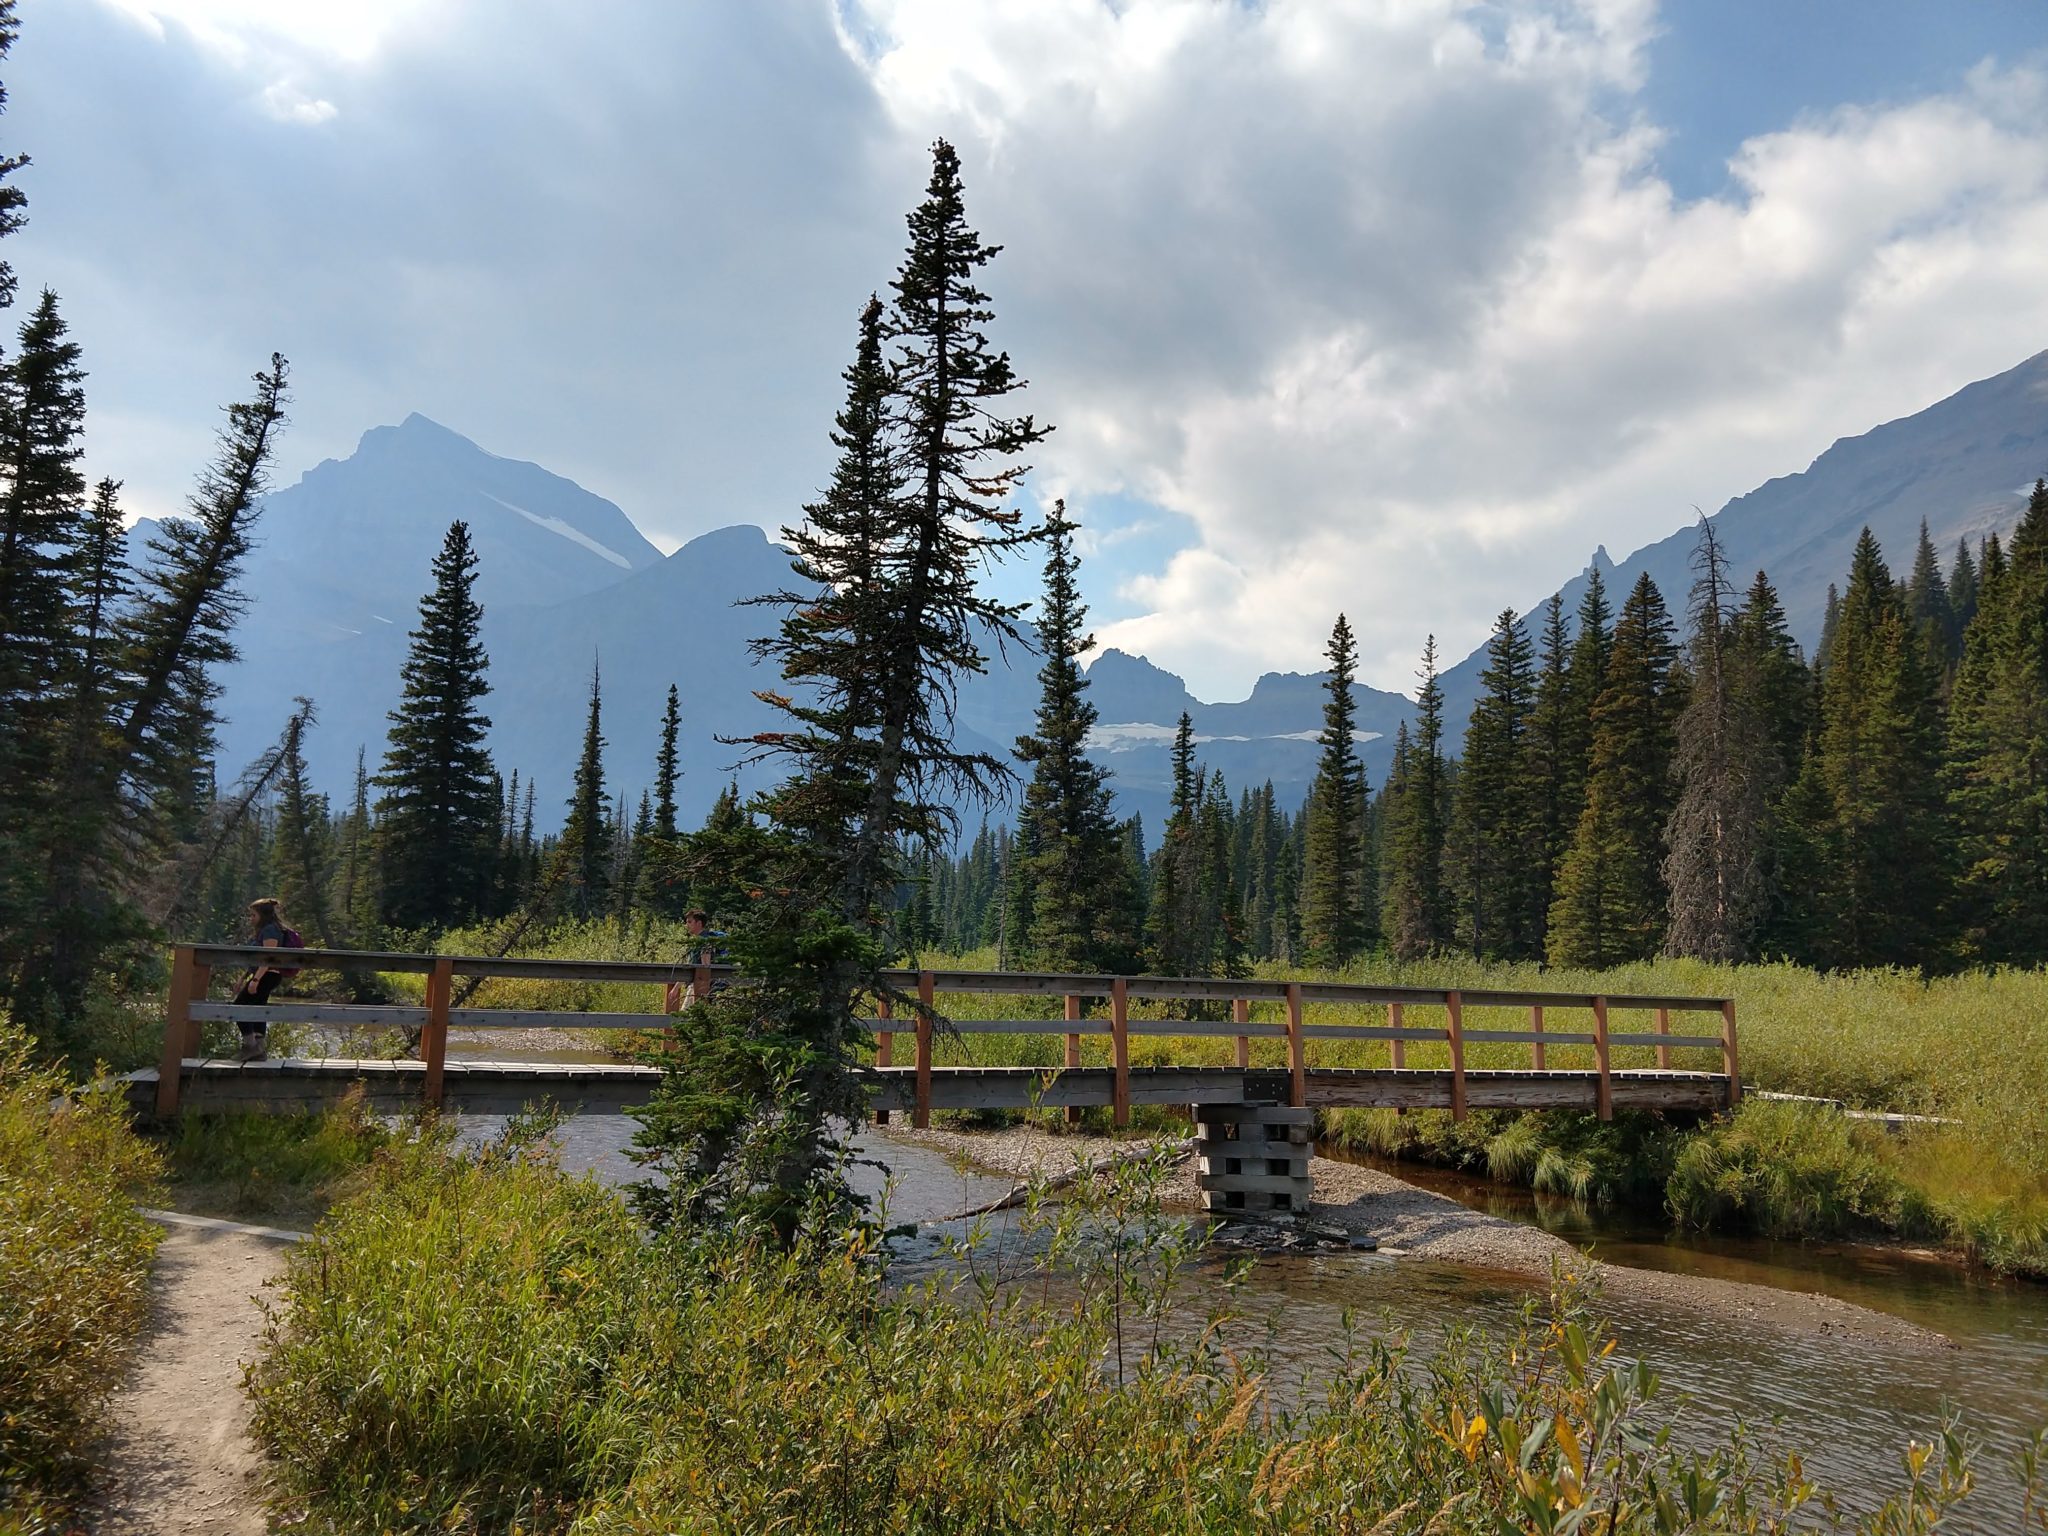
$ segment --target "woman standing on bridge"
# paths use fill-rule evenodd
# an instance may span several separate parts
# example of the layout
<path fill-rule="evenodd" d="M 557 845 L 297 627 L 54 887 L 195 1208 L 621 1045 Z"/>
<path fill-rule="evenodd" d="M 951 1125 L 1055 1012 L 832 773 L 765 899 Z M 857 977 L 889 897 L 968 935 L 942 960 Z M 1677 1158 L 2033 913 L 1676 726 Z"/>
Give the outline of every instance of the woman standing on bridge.
<path fill-rule="evenodd" d="M 249 910 L 251 929 L 248 943 L 269 948 L 298 948 L 303 946 L 299 935 L 284 922 L 278 901 L 274 898 L 261 898 L 251 903 Z M 283 980 L 296 973 L 296 969 L 261 964 L 253 968 L 238 986 L 232 1000 L 235 1005 L 266 1006 L 273 991 Z M 240 1059 L 246 1062 L 264 1060 L 267 1054 L 267 1025 L 259 1021 L 242 1023 Z"/>

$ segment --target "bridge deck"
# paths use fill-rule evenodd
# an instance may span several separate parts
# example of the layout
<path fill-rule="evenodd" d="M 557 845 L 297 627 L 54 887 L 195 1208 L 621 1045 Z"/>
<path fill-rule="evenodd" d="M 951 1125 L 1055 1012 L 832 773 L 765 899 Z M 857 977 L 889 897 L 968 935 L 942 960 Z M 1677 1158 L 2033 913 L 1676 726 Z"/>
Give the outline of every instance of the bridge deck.
<path fill-rule="evenodd" d="M 286 1058 L 253 1063 L 188 1057 L 181 1062 L 180 1106 L 192 1112 L 317 1110 L 332 1105 L 359 1083 L 369 1108 L 401 1114 L 418 1108 L 425 1099 L 428 1067 L 417 1060 Z M 509 1114 L 545 1100 L 573 1113 L 616 1113 L 645 1101 L 660 1073 L 652 1067 L 627 1064 L 568 1064 L 464 1059 L 443 1066 L 443 1106 L 472 1114 Z M 1059 1069 L 968 1067 L 930 1069 L 930 1107 L 935 1110 L 1112 1107 L 1116 1100 L 1116 1070 L 1103 1065 Z M 1222 1067 L 1135 1066 L 1128 1068 L 1129 1103 L 1175 1104 L 1287 1102 L 1291 1082 L 1288 1070 Z M 1450 1070 L 1308 1068 L 1305 1102 L 1310 1107 L 1453 1108 L 1453 1074 Z M 1587 1072 L 1467 1069 L 1463 1075 L 1467 1108 L 1597 1110 L 1597 1078 Z M 1618 1069 L 1609 1074 L 1613 1107 L 1710 1112 L 1727 1103 L 1729 1081 L 1721 1073 Z M 910 1113 L 916 1106 L 916 1070 L 910 1066 L 869 1069 L 873 1109 Z M 159 1071 L 151 1068 L 128 1076 L 130 1099 L 145 1113 L 158 1099 Z"/>

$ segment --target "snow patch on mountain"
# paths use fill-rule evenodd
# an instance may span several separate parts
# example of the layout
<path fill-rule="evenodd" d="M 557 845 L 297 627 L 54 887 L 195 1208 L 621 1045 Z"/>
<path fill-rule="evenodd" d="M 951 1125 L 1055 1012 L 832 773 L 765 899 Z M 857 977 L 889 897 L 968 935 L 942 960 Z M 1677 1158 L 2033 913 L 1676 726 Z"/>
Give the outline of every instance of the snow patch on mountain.
<path fill-rule="evenodd" d="M 487 499 L 518 514 L 534 524 L 568 539 L 622 569 L 630 571 L 634 568 L 627 558 L 560 518 L 538 515 L 488 492 L 479 492 Z"/>

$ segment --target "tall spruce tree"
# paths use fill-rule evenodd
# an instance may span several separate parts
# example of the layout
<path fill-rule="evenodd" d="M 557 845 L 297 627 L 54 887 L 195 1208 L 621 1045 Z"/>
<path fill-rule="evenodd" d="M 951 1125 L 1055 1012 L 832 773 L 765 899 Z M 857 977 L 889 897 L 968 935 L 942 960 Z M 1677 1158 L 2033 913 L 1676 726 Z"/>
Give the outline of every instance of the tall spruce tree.
<path fill-rule="evenodd" d="M 1914 563 L 1905 594 L 1906 608 L 1922 649 L 1922 669 L 1945 694 L 1948 674 L 1960 655 L 1961 633 L 1956 623 L 1951 597 L 1924 517 L 1920 523 Z"/>
<path fill-rule="evenodd" d="M 1695 577 L 1689 601 L 1691 691 L 1676 725 L 1674 768 L 1679 788 L 1666 834 L 1665 879 L 1670 899 L 1665 949 L 1672 954 L 1731 964 L 1750 958 L 1753 938 L 1771 906 L 1768 813 L 1775 761 L 1752 652 L 1740 643 L 1733 609 L 1734 593 L 1715 528 L 1702 516 L 1692 561 Z"/>
<path fill-rule="evenodd" d="M 1564 822 L 1560 861 L 1574 834 L 1584 801 L 1593 748 L 1593 716 L 1606 685 L 1612 645 L 1613 617 L 1598 559 L 1588 569 L 1588 583 L 1579 605 L 1565 680 L 1566 705 L 1561 728 L 1563 745 L 1559 761 L 1558 790 Z"/>
<path fill-rule="evenodd" d="M 2005 569 L 1987 588 L 1971 625 L 1956 680 L 1948 728 L 1945 783 L 1957 848 L 1957 916 L 1959 957 L 1972 963 L 2036 965 L 2048 954 L 2048 483 L 2037 482 L 2021 522 L 2013 534 Z"/>
<path fill-rule="evenodd" d="M 1811 928 L 1821 898 L 1818 882 L 1820 859 L 1809 844 L 1816 819 L 1802 795 L 1804 765 L 1816 723 L 1813 681 L 1767 573 L 1757 572 L 1735 621 L 1730 643 L 1738 674 L 1751 682 L 1761 725 L 1758 776 L 1764 787 L 1766 813 L 1762 878 L 1767 900 L 1751 944 L 1756 954 L 1803 958 L 1811 952 Z"/>
<path fill-rule="evenodd" d="M 1818 961 L 1830 965 L 1923 964 L 1933 960 L 1943 882 L 1938 732 L 1934 682 L 1926 673 L 1923 648 L 1874 536 L 1866 528 L 1858 541 L 1820 686 L 1821 725 L 1814 758 L 1823 809 L 1824 895 Z"/>
<path fill-rule="evenodd" d="M 1568 758 L 1576 744 L 1571 722 L 1573 704 L 1569 686 L 1570 644 L 1562 593 L 1555 593 L 1543 609 L 1540 662 L 1530 726 L 1531 769 L 1539 851 L 1533 899 L 1538 913 L 1537 954 L 1542 952 L 1552 898 L 1554 873 L 1563 858 L 1575 826 L 1576 807 L 1570 804 Z"/>
<path fill-rule="evenodd" d="M 335 922 L 330 892 L 332 849 L 326 798 L 311 788 L 303 750 L 305 732 L 316 722 L 312 701 L 300 697 L 299 708 L 287 724 L 279 782 L 275 855 L 278 877 L 276 888 L 285 909 L 313 947 L 338 947 L 345 936 Z"/>
<path fill-rule="evenodd" d="M 1542 761 L 1539 743 L 1533 740 L 1536 686 L 1530 641 L 1514 611 L 1506 610 L 1497 618 L 1480 680 L 1482 693 L 1470 717 L 1455 801 L 1454 836 L 1460 936 L 1475 956 L 1517 959 L 1540 957 L 1545 852 L 1541 796 L 1535 770 Z"/>
<path fill-rule="evenodd" d="M 1398 959 L 1416 959 L 1445 949 L 1453 939 L 1452 908 L 1445 872 L 1447 792 L 1446 769 L 1442 749 L 1442 691 L 1436 672 L 1436 647 L 1433 634 L 1425 644 L 1414 728 L 1397 747 L 1398 794 L 1389 796 L 1386 854 L 1386 886 L 1382 924 L 1387 943 Z"/>
<path fill-rule="evenodd" d="M 1961 641 L 1977 611 L 1979 582 L 1977 564 L 1971 553 L 1967 539 L 1959 539 L 1947 584 L 1957 639 L 1956 652 L 1960 659 Z"/>
<path fill-rule="evenodd" d="M 479 636 L 483 609 L 473 596 L 478 562 L 466 522 L 452 522 L 432 565 L 433 585 L 422 601 L 402 674 L 400 705 L 391 713 L 387 749 L 375 782 L 381 791 L 377 811 L 383 923 L 394 928 L 436 931 L 471 920 L 491 904 L 499 839 L 499 787 L 484 743 L 491 723 L 479 703 L 491 690 L 485 676 L 489 664 Z"/>
<path fill-rule="evenodd" d="M 841 466 L 872 488 L 830 513 L 874 534 L 870 544 L 823 534 L 817 513 L 790 540 L 803 586 L 763 650 L 791 685 L 786 729 L 754 738 L 789 771 L 762 805 L 774 826 L 749 854 L 762 872 L 764 897 L 733 926 L 730 949 L 758 983 L 691 1011 L 689 1038 L 669 1082 L 643 1115 L 644 1135 L 682 1178 L 648 1200 L 658 1216 L 681 1200 L 700 1210 L 763 1210 L 786 1232 L 816 1192 L 843 1196 L 831 1126 L 858 1119 L 866 1094 L 850 1070 L 867 1037 L 856 1004 L 863 993 L 887 992 L 904 846 L 936 846 L 958 824 L 954 805 L 988 801 L 1012 779 L 1006 763 L 954 745 L 953 712 L 960 678 L 983 670 L 988 639 L 1017 639 L 1020 608 L 985 595 L 977 579 L 991 563 L 1040 536 L 1010 504 L 1027 467 L 1021 456 L 1047 433 L 1029 415 L 1005 415 L 1024 382 L 986 334 L 994 316 L 978 275 L 998 251 L 967 225 L 958 155 L 939 140 L 924 201 L 908 217 L 909 240 L 882 333 L 894 356 L 879 375 L 867 360 L 874 329 L 865 320 L 842 423 Z M 872 382 L 880 377 L 881 431 L 868 432 Z M 866 465 L 851 464 L 865 443 L 876 450 Z M 757 1136 L 772 1136 L 774 1152 L 761 1155 Z"/>
<path fill-rule="evenodd" d="M 1365 772 L 1356 747 L 1356 704 L 1353 691 L 1357 660 L 1356 645 L 1346 616 L 1339 614 L 1325 652 L 1329 664 L 1318 767 L 1309 795 L 1305 840 L 1304 884 L 1301 894 L 1301 927 L 1309 964 L 1339 969 L 1351 963 L 1364 950 L 1369 930 L 1361 850 L 1368 791 Z"/>
<path fill-rule="evenodd" d="M 676 793 L 680 777 L 678 749 L 679 723 L 679 696 L 677 687 L 671 683 L 666 698 L 656 762 L 656 775 L 650 828 L 653 834 L 667 840 L 674 840 L 678 834 Z"/>
<path fill-rule="evenodd" d="M 1041 694 L 1032 734 L 1018 738 L 1016 752 L 1031 774 L 1024 791 L 1018 836 L 1020 881 L 1028 890 L 1028 927 L 1021 928 L 1019 949 L 1038 968 L 1102 972 L 1129 968 L 1136 955 L 1139 936 L 1126 927 L 1132 904 L 1125 882 L 1122 835 L 1106 773 L 1086 755 L 1087 738 L 1098 718 L 1080 662 L 1095 643 L 1083 628 L 1086 614 L 1077 583 L 1078 559 L 1064 502 L 1056 502 L 1048 520 L 1044 595 L 1038 617 Z"/>
<path fill-rule="evenodd" d="M 1557 879 L 1546 943 L 1552 964 L 1600 968 L 1654 954 L 1663 940 L 1669 903 L 1663 880 L 1664 834 L 1672 806 L 1671 770 L 1675 719 L 1683 703 L 1683 690 L 1673 684 L 1675 652 L 1668 613 L 1653 580 L 1644 572 L 1635 584 L 1614 629 L 1605 686 L 1593 713 L 1593 754 L 1584 803 L 1571 845 Z"/>
<path fill-rule="evenodd" d="M 573 778 L 567 816 L 558 851 L 567 873 L 565 903 L 571 915 L 584 920 L 605 913 L 611 885 L 613 840 L 610 836 L 610 799 L 605 784 L 602 756 L 605 743 L 601 721 L 601 679 L 598 666 L 594 661 L 583 741 Z"/>

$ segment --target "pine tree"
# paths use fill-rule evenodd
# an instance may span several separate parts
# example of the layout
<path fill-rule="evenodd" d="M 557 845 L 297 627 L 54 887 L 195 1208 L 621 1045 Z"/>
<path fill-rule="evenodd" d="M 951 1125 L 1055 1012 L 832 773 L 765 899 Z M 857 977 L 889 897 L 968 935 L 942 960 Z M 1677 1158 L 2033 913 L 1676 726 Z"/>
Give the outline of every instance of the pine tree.
<path fill-rule="evenodd" d="M 276 888 L 286 913 L 290 914 L 312 947 L 327 948 L 339 946 L 343 934 L 335 923 L 330 898 L 331 854 L 326 800 L 309 785 L 303 750 L 304 733 L 316 721 L 312 701 L 302 698 L 296 701 L 299 707 L 287 725 L 280 781 L 275 854 L 279 877 Z"/>
<path fill-rule="evenodd" d="M 1171 796 L 1169 813 L 1154 861 L 1147 932 L 1153 965 L 1161 974 L 1194 976 L 1208 974 L 1210 943 L 1203 911 L 1203 846 L 1200 819 L 1204 777 L 1194 758 L 1194 736 L 1191 718 L 1185 711 L 1180 715 L 1171 752 Z"/>
<path fill-rule="evenodd" d="M 1434 635 L 1425 644 L 1414 732 L 1397 745 L 1398 796 L 1390 797 L 1387 854 L 1387 888 L 1381 925 L 1395 957 L 1406 960 L 1424 957 L 1446 948 L 1452 939 L 1451 905 L 1445 879 L 1446 816 L 1446 773 L 1442 750 L 1442 692 L 1437 677 Z"/>
<path fill-rule="evenodd" d="M 466 522 L 452 522 L 432 566 L 433 585 L 422 601 L 402 674 L 400 704 L 389 716 L 388 746 L 375 782 L 382 792 L 377 809 L 383 923 L 393 928 L 436 931 L 471 920 L 491 903 L 499 838 L 499 789 L 484 740 L 492 723 L 479 706 L 490 687 L 484 676 L 489 664 L 480 639 L 482 608 L 473 595 L 478 563 Z"/>
<path fill-rule="evenodd" d="M 1356 747 L 1354 682 L 1358 652 L 1347 619 L 1339 614 L 1325 652 L 1330 666 L 1317 772 L 1310 793 L 1305 842 L 1305 876 L 1301 899 L 1301 923 L 1309 964 L 1342 969 L 1363 951 L 1367 936 L 1366 903 L 1360 854 L 1367 790 L 1365 772 Z"/>
<path fill-rule="evenodd" d="M 1813 666 L 1816 682 L 1821 679 L 1830 663 L 1834 640 L 1839 625 L 1841 610 L 1841 597 L 1836 584 L 1830 583 L 1826 595 L 1821 633 L 1814 655 Z"/>
<path fill-rule="evenodd" d="M 610 799 L 605 787 L 602 754 L 606 743 L 601 731 L 601 682 L 598 667 L 594 662 L 583 743 L 575 772 L 559 853 L 567 870 L 566 904 L 573 917 L 587 919 L 605 911 L 611 883 L 611 840 L 608 835 Z"/>
<path fill-rule="evenodd" d="M 677 686 L 671 684 L 668 691 L 662 723 L 656 766 L 655 796 L 652 811 L 651 832 L 656 836 L 673 841 L 678 835 L 676 792 L 680 776 L 678 753 L 679 718 L 679 698 Z"/>
<path fill-rule="evenodd" d="M 1914 565 L 1905 595 L 1906 608 L 1922 649 L 1921 670 L 1945 689 L 1947 675 L 1959 657 L 1961 634 L 1956 624 L 1952 602 L 1924 517 L 1920 524 Z"/>
<path fill-rule="evenodd" d="M 1962 639 L 1977 611 L 1979 592 L 1978 568 L 1965 539 L 1959 539 L 1954 560 L 1947 583 L 1953 616 L 1956 656 L 1960 658 Z"/>
<path fill-rule="evenodd" d="M 1978 605 L 1955 682 L 1946 753 L 1947 804 L 1957 838 L 1959 943 L 1963 960 L 1985 964 L 2037 965 L 2048 952 L 2048 483 L 2037 482 L 2021 522 L 2012 537 L 2009 562 Z"/>
<path fill-rule="evenodd" d="M 1519 959 L 1539 956 L 1542 931 L 1540 869 L 1544 863 L 1543 824 L 1535 776 L 1533 656 L 1527 634 L 1512 609 L 1497 618 L 1480 681 L 1483 691 L 1471 714 L 1456 794 L 1455 837 L 1462 936 L 1475 956 Z"/>
<path fill-rule="evenodd" d="M 1750 958 L 1753 936 L 1769 910 L 1768 808 L 1773 782 L 1774 757 L 1751 653 L 1740 644 L 1732 608 L 1734 595 L 1714 526 L 1702 516 L 1693 560 L 1695 580 L 1690 597 L 1690 697 L 1677 722 L 1674 768 L 1680 787 L 1666 834 L 1665 880 L 1669 891 L 1669 924 L 1664 947 L 1672 954 L 1731 964 Z"/>
<path fill-rule="evenodd" d="M 643 1137 L 672 1156 L 689 1156 L 682 1197 L 700 1209 L 765 1212 L 787 1233 L 814 1191 L 843 1197 L 831 1126 L 858 1119 L 867 1094 L 851 1070 L 868 1037 L 856 1006 L 861 994 L 885 990 L 895 945 L 894 906 L 904 846 L 938 847 L 957 825 L 956 805 L 988 802 L 1010 783 L 1007 764 L 953 743 L 953 710 L 960 679 L 984 669 L 983 643 L 1018 639 L 1019 606 L 990 599 L 976 584 L 988 565 L 1040 536 L 1009 504 L 1027 467 L 1021 456 L 1047 434 L 1030 416 L 1004 415 L 1024 382 L 986 336 L 994 315 L 976 279 L 998 251 L 967 226 L 957 154 L 939 140 L 924 202 L 908 217 L 909 241 L 883 331 L 895 354 L 886 371 L 874 366 L 867 316 L 841 419 L 841 466 L 867 482 L 826 512 L 853 530 L 845 541 L 826 535 L 817 508 L 789 538 L 804 591 L 785 595 L 783 622 L 762 649 L 792 689 L 779 703 L 788 726 L 753 739 L 789 771 L 762 803 L 773 823 L 749 856 L 776 897 L 753 905 L 732 928 L 730 950 L 756 984 L 691 1011 L 691 1042 L 669 1083 L 643 1113 Z M 739 1152 L 748 1127 L 771 1127 L 778 1143 L 771 1170 Z M 673 1211 L 675 1194 L 650 1194 L 653 1212 Z M 883 431 L 868 431 L 878 380 Z M 863 443 L 879 451 L 862 467 Z"/>
<path fill-rule="evenodd" d="M 1612 645 L 1612 615 L 1598 563 L 1589 567 L 1587 588 L 1579 606 L 1565 680 L 1566 706 L 1560 733 L 1562 740 L 1557 791 L 1562 812 L 1564 845 L 1568 848 L 1583 806 L 1593 747 L 1593 715 L 1606 684 Z"/>
<path fill-rule="evenodd" d="M 0 767 L 0 778 L 18 789 L 46 774 L 57 683 L 67 645 L 71 575 L 84 531 L 85 479 L 79 467 L 85 408 L 79 345 L 69 339 L 53 293 L 45 289 L 33 314 L 21 328 L 19 354 L 0 376 L 0 584 Z"/>
<path fill-rule="evenodd" d="M 375 833 L 371 809 L 365 748 L 359 747 L 348 814 L 342 820 L 338 837 L 336 909 L 351 947 L 372 949 L 371 938 L 378 933 L 381 904 L 374 851 Z"/>
<path fill-rule="evenodd" d="M 1664 834 L 1672 807 L 1671 770 L 1675 720 L 1684 700 L 1672 674 L 1675 652 L 1668 615 L 1654 583 L 1645 572 L 1639 577 L 1615 626 L 1606 685 L 1595 707 L 1593 753 L 1584 806 L 1557 882 L 1546 945 L 1552 964 L 1600 968 L 1654 954 L 1664 938 L 1669 898 L 1663 882 Z"/>
<path fill-rule="evenodd" d="M 1760 727 L 1757 774 L 1766 796 L 1761 878 L 1767 900 L 1752 941 L 1756 954 L 1803 958 L 1812 952 L 1812 922 L 1820 900 L 1817 874 L 1822 861 L 1809 844 L 1816 817 L 1804 786 L 1804 767 L 1816 723 L 1814 681 L 1789 630 L 1780 601 L 1766 574 L 1759 570 L 1734 621 L 1730 643 L 1736 672 L 1752 686 Z"/>
<path fill-rule="evenodd" d="M 1137 935 L 1125 928 L 1132 902 L 1122 888 L 1125 875 L 1121 834 L 1106 773 L 1086 755 L 1087 738 L 1098 718 L 1080 662 L 1095 642 L 1083 629 L 1086 612 L 1079 595 L 1072 529 L 1063 502 L 1056 502 L 1048 522 L 1045 592 L 1039 615 L 1041 697 L 1032 734 L 1018 739 L 1017 755 L 1032 771 L 1024 792 L 1019 828 L 1018 882 L 1024 893 L 1017 916 L 1018 951 L 1041 969 L 1109 972 L 1129 966 L 1137 950 Z"/>
<path fill-rule="evenodd" d="M 1530 769 L 1538 845 L 1538 861 L 1533 899 L 1537 913 L 1536 951 L 1541 954 L 1552 900 L 1554 872 L 1563 859 L 1574 827 L 1576 807 L 1570 805 L 1568 788 L 1572 777 L 1568 759 L 1576 743 L 1571 722 L 1573 703 L 1569 687 L 1569 644 L 1562 594 L 1557 592 L 1545 604 L 1541 644 L 1541 660 L 1530 727 Z"/>
<path fill-rule="evenodd" d="M 1825 810 L 1821 962 L 1829 965 L 1922 964 L 1932 959 L 1941 882 L 1938 726 L 1933 681 L 1924 670 L 1919 640 L 1873 535 L 1866 528 L 1857 544 L 1821 684 L 1821 727 L 1814 757 Z"/>

